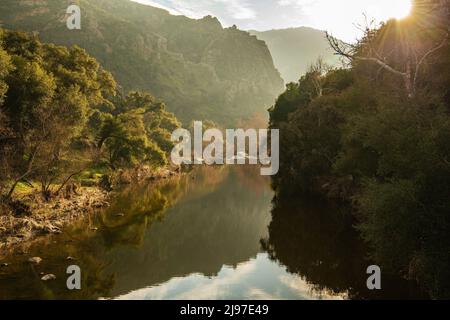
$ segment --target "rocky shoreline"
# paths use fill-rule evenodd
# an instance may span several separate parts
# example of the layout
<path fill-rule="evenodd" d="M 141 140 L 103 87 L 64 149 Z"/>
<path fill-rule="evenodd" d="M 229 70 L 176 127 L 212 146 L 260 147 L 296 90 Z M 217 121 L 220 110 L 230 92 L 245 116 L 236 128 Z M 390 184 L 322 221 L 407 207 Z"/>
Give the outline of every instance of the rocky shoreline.
<path fill-rule="evenodd" d="M 47 202 L 42 199 L 41 195 L 37 191 L 29 194 L 21 198 L 20 202 L 26 204 L 29 208 L 30 214 L 24 215 L 15 215 L 11 212 L 0 212 L 0 256 L 6 251 L 14 247 L 31 241 L 40 236 L 63 233 L 64 227 L 72 223 L 88 216 L 97 210 L 108 207 L 110 199 L 114 198 L 114 190 L 106 191 L 100 186 L 92 186 L 90 187 L 78 187 L 74 193 L 62 195 L 54 198 Z M 128 185 L 134 183 L 139 183 L 145 181 L 154 181 L 166 179 L 180 174 L 178 170 L 163 169 L 156 172 L 148 173 L 139 172 L 139 177 L 133 177 L 133 175 L 123 175 L 120 185 Z"/>
<path fill-rule="evenodd" d="M 45 202 L 40 199 L 40 195 L 34 193 L 29 195 L 22 201 L 30 206 L 31 215 L 23 216 L 16 216 L 12 214 L 0 215 L 0 252 L 22 243 L 32 240 L 40 235 L 57 234 L 63 233 L 63 227 L 74 221 L 91 214 L 94 210 L 109 206 L 108 200 L 111 194 L 98 188 L 81 188 L 78 193 L 73 195 L 68 198 L 60 197 L 53 199 L 49 202 Z"/>

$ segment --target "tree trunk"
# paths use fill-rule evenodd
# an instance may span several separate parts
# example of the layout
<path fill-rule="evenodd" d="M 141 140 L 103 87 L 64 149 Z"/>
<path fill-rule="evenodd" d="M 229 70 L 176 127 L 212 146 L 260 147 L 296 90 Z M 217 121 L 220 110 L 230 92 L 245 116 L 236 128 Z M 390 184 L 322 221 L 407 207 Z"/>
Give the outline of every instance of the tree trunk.
<path fill-rule="evenodd" d="M 81 173 L 82 171 L 83 173 L 83 170 L 79 170 L 81 171 L 78 171 L 74 173 L 73 173 L 66 178 L 62 184 L 55 193 L 56 195 L 60 195 L 59 194 L 66 184 L 75 176 Z"/>
<path fill-rule="evenodd" d="M 406 69 L 407 69 L 405 75 L 403 76 L 405 84 L 406 91 L 410 99 L 414 98 L 415 94 L 415 90 L 414 81 L 412 74 L 411 66 L 408 62 Z"/>
<path fill-rule="evenodd" d="M 15 189 L 20 182 L 28 176 L 31 172 L 32 171 L 27 171 L 27 172 L 17 179 L 16 179 L 14 183 L 11 187 L 6 197 L 7 200 L 9 200 L 11 199 L 13 192 L 14 194 Z"/>

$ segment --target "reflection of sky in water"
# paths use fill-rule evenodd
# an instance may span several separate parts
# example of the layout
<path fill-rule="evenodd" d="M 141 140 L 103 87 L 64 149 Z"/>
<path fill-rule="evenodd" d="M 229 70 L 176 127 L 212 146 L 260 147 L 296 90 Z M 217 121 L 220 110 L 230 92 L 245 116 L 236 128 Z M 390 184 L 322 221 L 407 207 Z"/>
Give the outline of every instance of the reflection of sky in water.
<path fill-rule="evenodd" d="M 324 292 L 317 292 L 300 277 L 287 273 L 284 268 L 274 262 L 269 260 L 267 254 L 264 253 L 249 261 L 238 265 L 236 269 L 226 266 L 223 267 L 216 277 L 209 278 L 199 274 L 193 274 L 189 276 L 181 278 L 174 278 L 167 282 L 154 287 L 146 288 L 134 291 L 122 296 L 117 299 L 154 300 L 168 299 L 185 300 L 231 299 L 252 299 L 256 300 L 267 299 L 342 299 L 346 297 L 342 295 L 335 295 Z"/>
<path fill-rule="evenodd" d="M 95 233 L 83 223 L 60 235 L 42 239 L 30 247 L 27 255 L 11 255 L 7 260 L 11 267 L 0 271 L 0 298 L 41 299 L 52 299 L 56 297 L 63 299 L 96 299 L 100 297 L 126 299 L 172 299 L 189 300 L 200 299 L 237 300 L 256 299 L 388 299 L 402 297 L 421 298 L 410 291 L 410 283 L 386 281 L 382 292 L 368 292 L 366 285 L 366 268 L 365 251 L 358 241 L 350 220 L 335 207 L 313 199 L 302 199 L 295 201 L 274 198 L 268 179 L 259 175 L 259 168 L 235 167 L 204 167 L 181 179 L 143 187 L 139 185 L 123 191 L 109 208 L 95 216 L 94 226 L 99 227 Z M 76 257 L 87 282 L 80 291 L 68 291 L 66 285 L 67 256 Z M 43 261 L 37 270 L 55 274 L 58 279 L 50 283 L 42 283 L 38 272 L 31 272 L 27 259 L 34 256 L 42 257 Z M 278 261 L 269 261 L 268 254 L 275 257 Z M 332 290 L 349 294 L 331 294 Z M 116 217 L 120 211 L 124 217 Z M 317 287 L 330 289 L 320 291 Z"/>

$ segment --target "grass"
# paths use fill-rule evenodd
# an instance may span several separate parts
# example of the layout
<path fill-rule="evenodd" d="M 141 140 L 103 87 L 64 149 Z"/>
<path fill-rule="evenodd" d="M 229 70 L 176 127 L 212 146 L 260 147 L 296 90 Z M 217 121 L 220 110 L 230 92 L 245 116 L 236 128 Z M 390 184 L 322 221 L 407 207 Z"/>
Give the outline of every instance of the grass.
<path fill-rule="evenodd" d="M 14 194 L 17 196 L 24 196 L 28 195 L 32 193 L 36 190 L 36 187 L 32 188 L 29 184 L 27 184 L 20 182 L 16 187 Z M 36 185 L 32 183 L 34 185 L 32 186 Z"/>
<path fill-rule="evenodd" d="M 109 170 L 107 166 L 98 166 L 87 169 L 77 176 L 73 178 L 73 181 L 79 183 L 84 187 L 92 187 L 96 185 L 100 180 L 103 175 L 108 173 Z M 39 183 L 36 181 L 30 181 L 30 184 L 21 182 L 18 183 L 14 192 L 14 197 L 23 197 L 31 194 L 37 191 L 39 191 L 40 187 Z M 56 183 L 51 185 L 51 190 L 55 190 L 61 185 Z"/>
<path fill-rule="evenodd" d="M 79 183 L 83 186 L 93 186 L 97 184 L 100 180 L 103 175 L 108 173 L 110 169 L 106 166 L 96 166 L 87 169 L 82 172 L 81 174 L 74 178 L 75 181 Z"/>

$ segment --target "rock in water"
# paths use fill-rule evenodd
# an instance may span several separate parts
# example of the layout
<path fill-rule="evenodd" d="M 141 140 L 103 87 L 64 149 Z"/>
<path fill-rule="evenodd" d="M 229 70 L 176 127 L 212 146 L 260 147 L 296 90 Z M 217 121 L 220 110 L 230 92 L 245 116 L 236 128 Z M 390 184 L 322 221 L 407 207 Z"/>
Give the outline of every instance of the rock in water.
<path fill-rule="evenodd" d="M 56 280 L 56 276 L 53 274 L 46 274 L 48 275 L 44 275 L 41 279 L 43 281 L 45 281 Z"/>
<path fill-rule="evenodd" d="M 27 261 L 29 262 L 36 265 L 40 264 L 42 262 L 42 258 L 38 257 L 34 257 L 32 258 L 31 258 Z"/>

